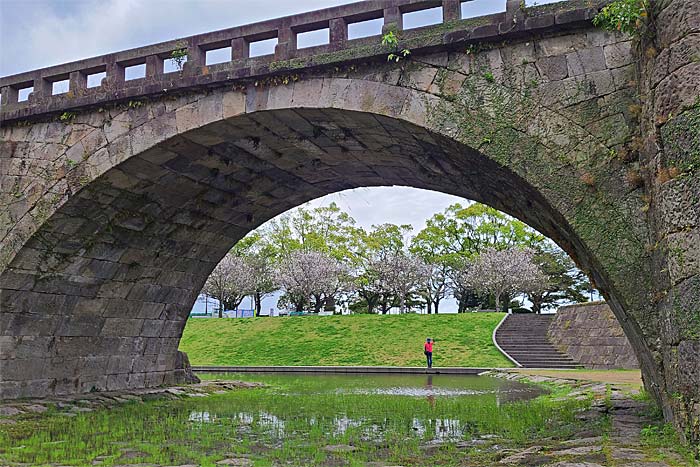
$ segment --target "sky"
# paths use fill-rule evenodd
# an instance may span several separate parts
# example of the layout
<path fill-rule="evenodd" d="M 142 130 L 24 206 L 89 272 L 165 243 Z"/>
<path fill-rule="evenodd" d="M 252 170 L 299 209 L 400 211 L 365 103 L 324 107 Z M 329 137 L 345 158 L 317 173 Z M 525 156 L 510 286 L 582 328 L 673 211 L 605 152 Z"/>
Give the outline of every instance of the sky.
<path fill-rule="evenodd" d="M 230 27 L 352 2 L 352 0 L 0 0 L 0 77 L 76 60 Z M 405 187 L 380 187 L 376 188 L 360 188 L 330 195 L 310 202 L 307 206 L 314 207 L 335 202 L 354 217 L 358 224 L 366 228 L 382 223 L 411 224 L 415 233 L 421 230 L 429 217 L 456 202 L 467 201 L 450 195 Z M 463 18 L 505 11 L 505 0 L 474 0 L 463 3 Z M 422 14 L 412 14 L 404 18 L 405 27 L 411 27 L 440 20 L 440 11 L 435 9 Z M 555 0 L 527 0 L 528 5 L 535 3 L 550 3 Z M 362 35 L 362 30 L 354 32 Z"/>

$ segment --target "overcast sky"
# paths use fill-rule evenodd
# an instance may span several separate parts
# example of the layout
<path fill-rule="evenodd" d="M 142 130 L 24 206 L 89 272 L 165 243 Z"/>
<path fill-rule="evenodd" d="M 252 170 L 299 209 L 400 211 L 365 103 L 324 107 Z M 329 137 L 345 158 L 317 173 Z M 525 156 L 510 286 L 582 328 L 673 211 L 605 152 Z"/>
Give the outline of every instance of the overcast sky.
<path fill-rule="evenodd" d="M 273 18 L 353 2 L 349 0 L 0 0 L 0 76 L 4 76 L 144 45 Z M 413 225 L 417 231 L 421 229 L 426 218 L 461 199 L 452 196 L 408 188 L 361 188 L 326 197 L 312 202 L 314 206 L 335 201 L 365 227 L 386 222 Z M 505 8 L 505 0 L 476 0 L 464 3 L 463 16 L 475 16 L 501 11 Z M 407 18 L 406 22 L 430 20 L 431 13 L 422 17 Z M 539 0 L 540 4 L 553 0 Z"/>

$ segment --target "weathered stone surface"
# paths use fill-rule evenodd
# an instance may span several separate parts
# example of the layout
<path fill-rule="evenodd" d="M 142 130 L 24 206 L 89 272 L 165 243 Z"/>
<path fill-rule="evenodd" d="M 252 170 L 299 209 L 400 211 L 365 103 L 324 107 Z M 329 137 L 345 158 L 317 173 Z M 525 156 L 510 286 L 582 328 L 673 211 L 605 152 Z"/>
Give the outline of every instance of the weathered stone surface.
<path fill-rule="evenodd" d="M 550 326 L 548 333 L 552 341 L 559 349 L 567 354 L 573 359 L 587 368 L 600 369 L 631 368 L 638 368 L 639 364 L 632 348 L 622 328 L 608 305 L 604 303 L 590 303 L 584 304 L 560 307 Z"/>

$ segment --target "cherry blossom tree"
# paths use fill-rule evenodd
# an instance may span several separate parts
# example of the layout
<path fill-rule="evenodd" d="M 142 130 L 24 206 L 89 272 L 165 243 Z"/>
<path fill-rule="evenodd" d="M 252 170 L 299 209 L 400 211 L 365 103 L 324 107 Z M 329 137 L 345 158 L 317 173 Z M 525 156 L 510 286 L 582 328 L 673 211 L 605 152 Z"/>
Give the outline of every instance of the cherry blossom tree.
<path fill-rule="evenodd" d="M 326 301 L 332 301 L 341 292 L 348 289 L 350 282 L 347 268 L 339 261 L 319 251 L 295 251 L 280 261 L 275 271 L 276 282 L 283 288 L 299 311 L 302 303 L 313 299 L 316 313 Z"/>
<path fill-rule="evenodd" d="M 399 299 L 401 313 L 406 313 L 406 302 L 410 295 L 424 289 L 431 273 L 431 268 L 424 263 L 421 259 L 415 256 L 409 256 L 401 251 L 393 252 L 374 262 L 373 268 L 377 271 L 379 283 L 382 289 L 390 291 Z"/>
<path fill-rule="evenodd" d="M 496 307 L 499 311 L 501 297 L 505 294 L 526 293 L 543 288 L 547 282 L 547 277 L 540 269 L 534 261 L 534 252 L 529 249 L 509 249 L 499 251 L 489 247 L 472 262 L 466 264 L 460 274 L 463 282 L 478 291 L 493 294 L 495 298 Z"/>
<path fill-rule="evenodd" d="M 223 317 L 223 308 L 234 309 L 239 306 L 244 297 L 253 293 L 255 289 L 255 271 L 243 257 L 228 253 L 216 267 L 207 280 L 203 289 L 204 293 L 215 298 L 219 301 L 219 318 Z"/>

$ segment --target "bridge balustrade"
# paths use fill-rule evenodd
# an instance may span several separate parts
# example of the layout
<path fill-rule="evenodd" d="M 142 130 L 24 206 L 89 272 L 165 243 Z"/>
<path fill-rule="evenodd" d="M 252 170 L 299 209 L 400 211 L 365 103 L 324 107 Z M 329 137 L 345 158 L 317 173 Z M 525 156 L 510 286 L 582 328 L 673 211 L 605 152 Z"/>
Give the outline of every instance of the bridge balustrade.
<path fill-rule="evenodd" d="M 121 99 L 190 87 L 193 75 L 210 75 L 218 71 L 227 71 L 226 78 L 230 80 L 268 73 L 270 63 L 335 51 L 364 44 L 378 43 L 380 37 L 374 36 L 352 39 L 348 39 L 348 26 L 356 23 L 384 18 L 383 32 L 403 30 L 403 14 L 442 7 L 442 23 L 451 23 L 461 20 L 461 4 L 475 0 L 370 0 L 217 31 L 105 55 L 1 78 L 0 82 L 1 104 L 0 121 L 25 117 L 32 114 L 54 111 L 68 107 L 77 107 L 97 101 Z M 298 46 L 297 35 L 328 28 L 329 40 L 327 44 L 304 48 Z M 489 16 L 479 27 L 493 28 L 514 14 L 521 2 L 514 0 L 508 0 L 506 12 Z M 274 54 L 250 58 L 251 43 L 277 38 Z M 230 48 L 230 60 L 208 66 L 206 60 L 207 52 Z M 186 58 L 180 58 L 180 69 L 168 72 L 164 66 L 178 51 L 186 51 Z M 145 76 L 128 80 L 124 73 L 127 68 L 145 65 Z M 67 81 L 67 87 L 61 83 L 60 92 L 55 92 L 55 83 Z M 105 76 L 95 83 L 93 77 Z M 38 109 L 38 103 L 46 104 Z M 418 29 L 437 27 L 433 25 Z"/>

